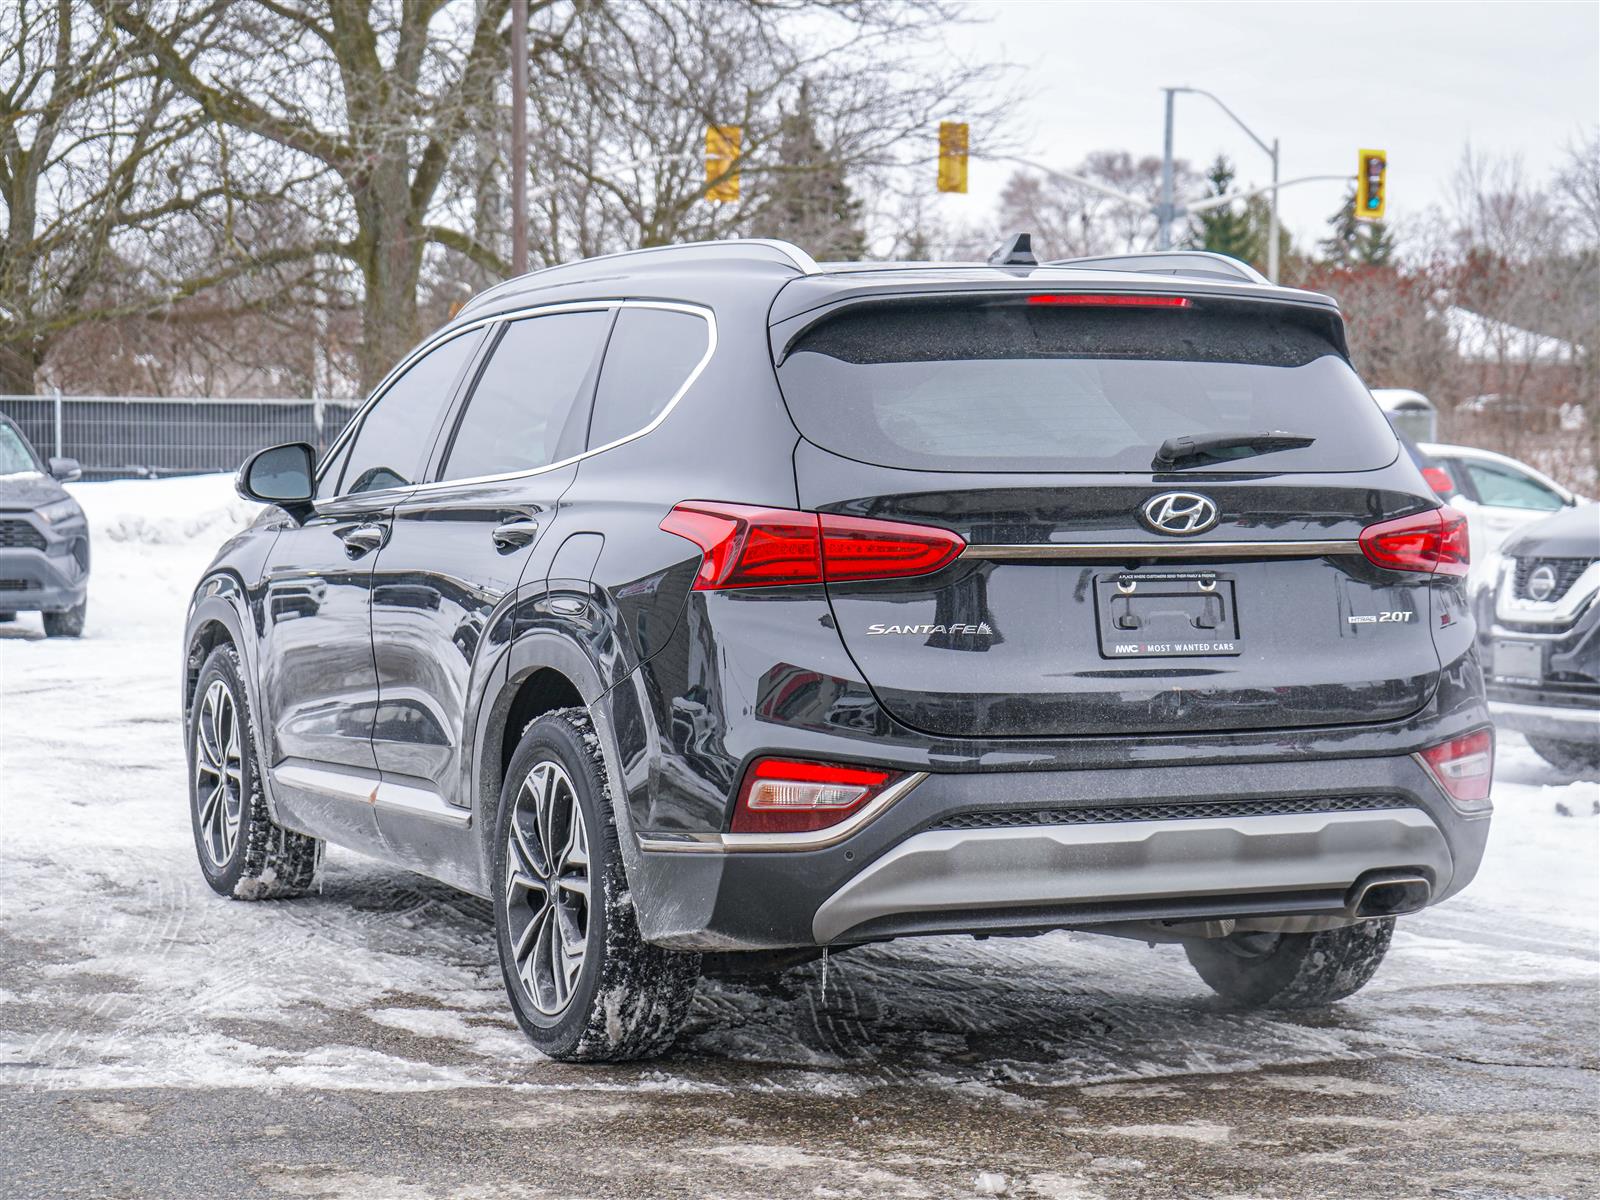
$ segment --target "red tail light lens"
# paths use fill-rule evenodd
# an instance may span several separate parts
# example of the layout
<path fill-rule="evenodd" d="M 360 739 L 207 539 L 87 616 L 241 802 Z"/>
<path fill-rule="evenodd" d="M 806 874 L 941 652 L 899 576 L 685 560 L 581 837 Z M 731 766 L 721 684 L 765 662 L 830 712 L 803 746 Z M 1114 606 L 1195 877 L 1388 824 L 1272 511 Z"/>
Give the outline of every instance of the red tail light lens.
<path fill-rule="evenodd" d="M 899 776 L 887 770 L 770 758 L 755 760 L 746 771 L 731 824 L 733 833 L 765 833 L 810 832 L 837 824 L 885 790 Z"/>
<path fill-rule="evenodd" d="M 1470 550 L 1466 516 L 1447 506 L 1366 527 L 1359 536 L 1359 544 L 1366 557 L 1375 564 L 1389 569 L 1466 576 L 1470 566 Z"/>
<path fill-rule="evenodd" d="M 1113 294 L 1054 293 L 1029 295 L 1028 304 L 1113 307 L 1186 308 L 1192 304 L 1188 297 L 1171 296 Z"/>
<path fill-rule="evenodd" d="M 1420 757 L 1437 783 L 1451 799 L 1466 807 L 1487 807 L 1492 779 L 1494 744 L 1492 730 L 1483 729 L 1422 750 Z"/>
<path fill-rule="evenodd" d="M 908 577 L 934 572 L 951 562 L 966 547 L 963 539 L 951 531 L 921 525 L 713 502 L 690 501 L 677 505 L 659 526 L 700 546 L 703 558 L 694 586 L 698 591 Z"/>
<path fill-rule="evenodd" d="M 1425 480 L 1436 494 L 1448 496 L 1454 492 L 1456 487 L 1452 477 L 1446 469 L 1440 467 L 1431 466 L 1422 468 L 1422 474 Z"/>

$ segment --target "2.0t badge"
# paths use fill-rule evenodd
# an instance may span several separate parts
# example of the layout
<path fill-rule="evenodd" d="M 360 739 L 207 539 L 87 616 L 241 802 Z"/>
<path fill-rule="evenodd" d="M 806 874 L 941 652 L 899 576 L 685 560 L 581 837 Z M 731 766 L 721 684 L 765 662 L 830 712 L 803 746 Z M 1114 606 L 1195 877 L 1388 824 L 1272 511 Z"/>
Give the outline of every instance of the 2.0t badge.
<path fill-rule="evenodd" d="M 1142 506 L 1140 515 L 1145 524 L 1155 532 L 1177 536 L 1199 534 L 1213 527 L 1219 519 L 1219 508 L 1210 498 L 1195 493 L 1181 492 L 1167 492 L 1153 497 Z"/>

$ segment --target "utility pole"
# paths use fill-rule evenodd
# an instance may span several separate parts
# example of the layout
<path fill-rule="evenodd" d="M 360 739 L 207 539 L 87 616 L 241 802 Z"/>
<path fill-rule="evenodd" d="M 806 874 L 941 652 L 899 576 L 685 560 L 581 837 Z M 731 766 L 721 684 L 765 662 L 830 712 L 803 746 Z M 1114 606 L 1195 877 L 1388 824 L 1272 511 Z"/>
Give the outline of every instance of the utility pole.
<path fill-rule="evenodd" d="M 1173 155 L 1174 133 L 1174 102 L 1177 89 L 1165 88 L 1165 127 L 1161 199 L 1157 215 L 1157 249 L 1166 250 L 1171 248 L 1170 224 L 1173 217 L 1174 199 L 1174 168 Z"/>
<path fill-rule="evenodd" d="M 528 271 L 527 152 L 527 135 L 526 116 L 528 73 L 527 34 L 528 0 L 512 0 L 511 59 L 512 118 L 510 160 L 512 212 L 512 269 L 515 276 Z"/>

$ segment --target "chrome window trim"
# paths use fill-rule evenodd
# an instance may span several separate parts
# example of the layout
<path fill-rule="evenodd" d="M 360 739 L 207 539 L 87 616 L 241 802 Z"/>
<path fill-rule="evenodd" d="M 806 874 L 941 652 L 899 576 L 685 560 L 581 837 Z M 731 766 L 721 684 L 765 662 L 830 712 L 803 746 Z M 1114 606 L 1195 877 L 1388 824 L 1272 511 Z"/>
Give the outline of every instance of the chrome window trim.
<path fill-rule="evenodd" d="M 319 484 L 328 465 L 339 455 L 373 405 L 384 396 L 392 383 L 420 358 L 451 339 L 496 324 L 566 312 L 601 311 L 609 312 L 627 308 L 645 308 L 681 312 L 701 318 L 707 326 L 707 346 L 704 354 L 660 412 L 650 423 L 633 433 L 559 461 L 523 471 L 410 484 L 404 486 L 357 493 L 348 492 L 313 502 L 315 509 L 345 501 L 355 496 L 383 500 L 454 487 L 526 478 L 560 469 L 645 436 L 663 423 L 708 366 L 718 347 L 718 328 L 714 312 L 706 306 L 682 302 L 649 300 L 589 300 L 533 305 L 493 314 L 445 331 L 423 343 L 389 373 L 352 418 L 319 463 L 316 478 Z"/>
<path fill-rule="evenodd" d="M 926 779 L 928 772 L 915 772 L 896 782 L 855 813 L 836 825 L 810 832 L 753 834 L 727 833 L 639 834 L 637 843 L 644 851 L 691 853 L 806 851 L 832 846 L 853 835 Z"/>
<path fill-rule="evenodd" d="M 1191 541 L 1118 543 L 1046 543 L 997 545 L 969 544 L 961 553 L 960 558 L 999 560 L 1055 559 L 1096 561 L 1135 558 L 1170 559 L 1203 559 L 1220 557 L 1273 558 L 1312 558 L 1333 555 L 1353 555 L 1361 553 L 1358 540 L 1350 539 L 1319 541 Z"/>

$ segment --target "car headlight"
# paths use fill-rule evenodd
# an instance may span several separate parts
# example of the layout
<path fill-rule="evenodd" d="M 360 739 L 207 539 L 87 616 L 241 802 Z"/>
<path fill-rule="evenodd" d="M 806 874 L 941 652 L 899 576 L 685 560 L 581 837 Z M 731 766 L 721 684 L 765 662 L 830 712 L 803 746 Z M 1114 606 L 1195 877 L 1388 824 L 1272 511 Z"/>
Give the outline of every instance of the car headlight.
<path fill-rule="evenodd" d="M 34 510 L 40 519 L 49 524 L 60 524 L 71 519 L 82 516 L 82 511 L 77 502 L 70 498 L 64 498 Z"/>

